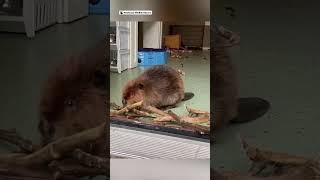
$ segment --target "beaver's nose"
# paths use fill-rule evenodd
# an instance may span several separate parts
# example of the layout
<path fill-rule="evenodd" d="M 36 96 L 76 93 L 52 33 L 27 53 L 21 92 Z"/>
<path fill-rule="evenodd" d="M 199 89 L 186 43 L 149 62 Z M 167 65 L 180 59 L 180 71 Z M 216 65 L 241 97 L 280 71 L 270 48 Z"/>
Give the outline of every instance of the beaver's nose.
<path fill-rule="evenodd" d="M 127 102 L 124 98 L 122 101 L 123 106 L 126 106 Z"/>

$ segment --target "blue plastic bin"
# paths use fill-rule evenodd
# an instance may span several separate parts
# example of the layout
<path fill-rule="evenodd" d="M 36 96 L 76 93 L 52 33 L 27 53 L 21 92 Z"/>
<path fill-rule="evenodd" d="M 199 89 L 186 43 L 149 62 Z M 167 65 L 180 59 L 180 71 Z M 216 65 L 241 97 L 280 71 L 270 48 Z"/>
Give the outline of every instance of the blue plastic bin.
<path fill-rule="evenodd" d="M 167 63 L 168 55 L 168 54 L 165 49 L 155 49 L 143 48 L 145 49 L 140 49 L 138 52 L 138 65 L 143 66 L 158 65 L 162 65 Z"/>
<path fill-rule="evenodd" d="M 108 15 L 109 13 L 109 8 L 110 10 L 109 6 L 110 0 L 89 0 L 89 14 L 101 14 Z"/>

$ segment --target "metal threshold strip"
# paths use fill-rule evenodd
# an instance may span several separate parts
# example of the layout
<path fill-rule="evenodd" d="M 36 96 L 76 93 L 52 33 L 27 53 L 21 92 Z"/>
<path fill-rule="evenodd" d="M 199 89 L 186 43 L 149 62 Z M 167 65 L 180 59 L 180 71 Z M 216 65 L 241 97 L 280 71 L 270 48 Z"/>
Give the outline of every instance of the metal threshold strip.
<path fill-rule="evenodd" d="M 152 130 L 150 130 L 111 123 L 110 130 L 110 153 L 112 157 L 126 158 L 133 159 L 210 159 L 210 143 L 208 139 L 198 138 L 169 133 L 159 132 Z"/>

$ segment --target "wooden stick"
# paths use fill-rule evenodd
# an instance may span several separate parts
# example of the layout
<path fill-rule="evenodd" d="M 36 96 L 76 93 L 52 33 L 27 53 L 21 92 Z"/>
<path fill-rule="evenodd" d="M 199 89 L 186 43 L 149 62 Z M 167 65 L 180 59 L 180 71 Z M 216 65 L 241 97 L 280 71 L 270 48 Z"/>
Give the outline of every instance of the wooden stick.
<path fill-rule="evenodd" d="M 196 124 L 185 121 L 184 117 L 180 117 L 176 114 L 170 110 L 168 112 L 169 116 L 167 116 L 163 117 L 163 120 L 169 121 L 173 121 L 177 122 L 180 126 L 185 127 L 191 128 L 196 130 L 197 131 L 206 133 L 210 132 L 210 127 L 208 127 L 197 125 Z"/>
<path fill-rule="evenodd" d="M 192 123 L 206 123 L 210 122 L 209 117 L 195 117 L 183 116 L 185 117 L 181 117 L 181 120 L 185 122 Z"/>
<path fill-rule="evenodd" d="M 170 110 L 169 109 L 168 113 L 174 120 L 180 123 L 183 121 L 183 122 L 192 123 L 205 123 L 209 122 L 209 117 L 193 117 L 185 116 L 181 117 L 174 113 Z"/>
<path fill-rule="evenodd" d="M 157 116 L 151 114 L 146 112 L 135 109 L 131 109 L 132 112 L 136 114 L 141 116 L 148 117 L 156 118 Z"/>
<path fill-rule="evenodd" d="M 125 117 L 129 119 L 136 119 L 142 117 L 141 115 L 133 114 L 129 114 L 125 116 L 122 117 Z M 112 117 L 117 117 L 115 116 L 114 116 Z"/>
<path fill-rule="evenodd" d="M 126 113 L 130 111 L 129 110 L 143 106 L 142 105 L 143 101 L 142 101 L 135 103 L 127 106 L 118 111 L 114 111 L 110 113 L 113 115 L 121 115 Z"/>
<path fill-rule="evenodd" d="M 72 156 L 75 160 L 76 159 L 82 164 L 88 167 L 101 169 L 105 169 L 109 168 L 109 161 L 105 158 L 100 157 L 92 155 L 81 150 L 82 149 L 77 149 L 72 152 Z"/>
<path fill-rule="evenodd" d="M 148 107 L 144 107 L 144 109 L 150 112 L 163 116 L 169 116 L 169 114 L 155 107 L 151 106 L 146 106 Z"/>
<path fill-rule="evenodd" d="M 170 110 L 169 109 L 168 113 L 175 121 L 180 122 L 181 122 L 181 118 L 176 114 L 172 111 Z"/>
<path fill-rule="evenodd" d="M 279 164 L 289 166 L 300 166 L 312 163 L 320 167 L 319 163 L 311 159 L 308 159 L 304 157 L 289 155 L 285 153 L 278 153 L 270 151 L 258 149 L 257 147 L 251 146 L 249 145 L 245 139 L 240 136 L 241 143 L 244 150 L 245 150 L 246 154 L 251 161 L 258 162 L 263 162 L 275 164 Z"/>
<path fill-rule="evenodd" d="M 208 115 L 209 117 L 210 113 L 209 112 L 195 109 L 188 106 L 186 106 L 186 109 L 189 113 L 194 114 L 201 114 Z"/>
<path fill-rule="evenodd" d="M 269 176 L 261 177 L 256 177 L 251 175 L 247 175 L 236 173 L 218 173 L 214 170 L 214 179 L 221 180 L 264 180 L 319 180 L 320 169 L 319 162 L 314 160 L 302 157 L 289 155 L 284 153 L 278 153 L 270 151 L 262 150 L 255 147 L 251 146 L 246 142 L 244 138 L 240 137 L 241 142 L 243 147 L 246 152 L 247 156 L 255 163 L 259 162 L 279 166 L 286 169 L 279 174 L 272 174 L 272 172 Z"/>
<path fill-rule="evenodd" d="M 106 123 L 103 124 L 95 128 L 89 129 L 71 136 L 59 139 L 57 141 L 53 142 L 38 150 L 31 154 L 26 155 L 24 154 L 9 154 L 0 156 L 0 164 L 16 165 L 23 166 L 27 167 L 33 165 L 38 165 L 47 163 L 53 160 L 61 158 L 62 156 L 84 144 L 86 144 L 95 140 L 103 137 L 106 133 Z"/>
<path fill-rule="evenodd" d="M 175 120 L 170 116 L 161 116 L 163 117 L 158 117 L 153 120 L 155 122 L 170 122 Z"/>

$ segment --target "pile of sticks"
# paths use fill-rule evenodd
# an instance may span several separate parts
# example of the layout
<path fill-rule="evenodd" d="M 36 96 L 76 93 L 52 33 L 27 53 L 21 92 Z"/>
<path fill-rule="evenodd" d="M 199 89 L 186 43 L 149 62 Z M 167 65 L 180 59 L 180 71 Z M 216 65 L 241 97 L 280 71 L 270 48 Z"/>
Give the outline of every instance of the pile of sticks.
<path fill-rule="evenodd" d="M 93 142 L 98 139 L 106 136 L 106 122 L 97 127 L 86 130 L 77 134 L 59 139 L 43 147 L 34 144 L 29 140 L 27 140 L 22 137 L 14 130 L 0 130 L 0 140 L 7 143 L 17 146 L 19 150 L 16 152 L 0 155 L 0 179 L 13 180 L 56 180 L 61 179 L 65 180 L 78 179 L 81 177 L 94 177 L 100 175 L 106 176 L 108 180 L 109 160 L 107 157 L 103 157 L 95 156 L 85 152 L 78 148 L 86 144 Z"/>
<path fill-rule="evenodd" d="M 310 159 L 303 157 L 291 155 L 284 153 L 279 153 L 266 150 L 260 149 L 254 146 L 249 145 L 247 141 L 240 137 L 242 146 L 245 151 L 247 156 L 252 162 L 252 166 L 249 170 L 248 174 L 243 174 L 232 172 L 226 172 L 220 173 L 214 170 L 212 174 L 215 180 L 320 180 L 320 162 L 315 159 Z"/>
<path fill-rule="evenodd" d="M 121 116 L 130 119 L 136 119 L 141 117 L 150 119 L 152 124 L 161 125 L 168 125 L 173 124 L 179 126 L 186 127 L 190 127 L 195 129 L 204 133 L 210 133 L 210 113 L 205 111 L 198 110 L 187 106 L 186 107 L 188 114 L 187 116 L 179 116 L 170 110 L 166 111 L 156 108 L 152 106 L 143 106 L 143 102 L 141 100 L 140 102 L 129 105 L 125 107 L 121 107 L 115 104 L 116 103 L 111 103 L 111 109 L 110 116 L 113 117 Z"/>

